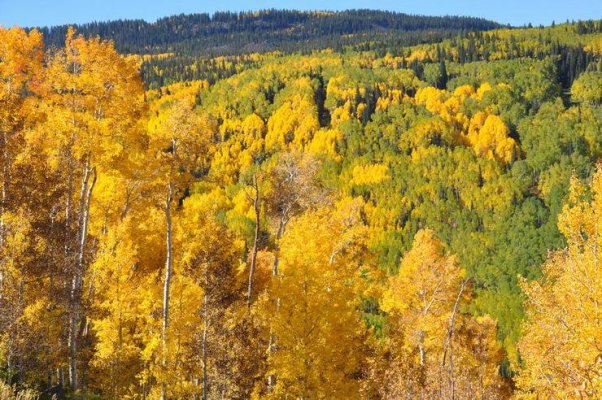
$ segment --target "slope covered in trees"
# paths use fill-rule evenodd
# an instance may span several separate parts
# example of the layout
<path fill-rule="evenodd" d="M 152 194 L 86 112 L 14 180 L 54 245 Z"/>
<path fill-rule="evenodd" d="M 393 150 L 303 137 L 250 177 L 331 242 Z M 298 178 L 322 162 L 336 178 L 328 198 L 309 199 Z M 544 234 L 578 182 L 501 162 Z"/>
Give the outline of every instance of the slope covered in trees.
<path fill-rule="evenodd" d="M 553 59 L 556 65 L 557 80 L 564 90 L 568 90 L 577 76 L 588 70 L 602 70 L 599 60 L 600 45 L 599 36 L 602 30 L 598 22 L 591 21 L 585 26 L 592 26 L 586 33 L 580 33 L 577 25 L 564 24 L 549 28 L 521 29 L 505 29 L 482 32 L 451 32 L 447 36 L 434 37 L 427 31 L 417 31 L 418 40 L 411 40 L 407 33 L 400 39 L 379 36 L 378 31 L 369 35 L 350 35 L 352 42 L 346 43 L 348 36 L 335 36 L 335 43 L 328 44 L 330 50 L 343 54 L 350 52 L 369 52 L 382 59 L 392 67 L 411 68 L 419 78 L 442 88 L 446 83 L 441 69 L 448 63 L 468 64 L 479 61 L 489 61 L 527 58 L 540 60 Z M 206 80 L 211 83 L 239 72 L 244 69 L 256 67 L 261 64 L 261 54 L 249 54 L 211 58 L 195 56 L 188 53 L 165 53 L 158 55 L 145 55 L 142 67 L 142 74 L 147 87 L 155 88 L 180 81 Z M 296 51 L 305 54 L 323 46 L 313 43 L 304 48 L 283 49 L 288 53 Z M 417 46 L 410 46 L 415 43 L 424 43 Z M 272 55 L 283 54 L 275 51 Z M 475 74 L 479 68 L 474 68 Z"/>
<path fill-rule="evenodd" d="M 307 12 L 283 10 L 265 10 L 256 12 L 218 12 L 212 15 L 206 14 L 179 15 L 163 18 L 151 23 L 140 20 L 97 22 L 74 26 L 78 31 L 87 37 L 99 36 L 107 40 L 113 40 L 118 52 L 149 55 L 142 69 L 145 81 L 155 87 L 183 80 L 205 80 L 214 81 L 237 72 L 241 68 L 232 64 L 230 60 L 237 60 L 240 55 L 262 52 L 291 52 L 330 48 L 342 51 L 345 47 L 374 41 L 402 46 L 437 41 L 454 36 L 461 32 L 487 30 L 499 27 L 498 23 L 478 18 L 449 16 L 445 17 L 416 16 L 393 12 L 368 10 L 352 10 L 340 12 Z M 41 28 L 47 46 L 63 46 L 67 26 Z M 249 64 L 249 57 L 241 57 L 242 66 Z M 211 60 L 218 56 L 231 56 L 224 60 Z"/>
<path fill-rule="evenodd" d="M 45 48 L 40 32 L 0 29 L 0 196 L 0 362 L 7 395 L 25 386 L 50 395 L 134 399 L 417 399 L 599 398 L 602 375 L 599 347 L 601 285 L 597 251 L 601 176 L 595 165 L 602 155 L 601 33 L 597 22 L 552 27 L 465 34 L 439 42 L 384 51 L 384 47 L 316 50 L 308 54 L 254 54 L 206 61 L 232 69 L 223 77 L 174 83 L 145 91 L 138 69 L 144 58 L 120 55 L 111 43 L 67 32 L 63 46 Z"/>
<path fill-rule="evenodd" d="M 309 12 L 271 9 L 254 12 L 217 12 L 211 15 L 203 14 L 178 15 L 159 19 L 153 23 L 140 20 L 125 20 L 89 23 L 75 26 L 84 36 L 97 36 L 114 41 L 119 52 L 140 54 L 173 52 L 191 55 L 222 55 L 271 50 L 287 51 L 291 50 L 323 48 L 354 43 L 375 37 L 407 39 L 408 42 L 442 36 L 452 32 L 489 30 L 500 26 L 495 22 L 479 18 L 450 16 L 442 17 L 417 16 L 394 12 L 370 10 L 353 10 L 338 12 Z M 41 28 L 47 45 L 62 46 L 67 26 Z"/>

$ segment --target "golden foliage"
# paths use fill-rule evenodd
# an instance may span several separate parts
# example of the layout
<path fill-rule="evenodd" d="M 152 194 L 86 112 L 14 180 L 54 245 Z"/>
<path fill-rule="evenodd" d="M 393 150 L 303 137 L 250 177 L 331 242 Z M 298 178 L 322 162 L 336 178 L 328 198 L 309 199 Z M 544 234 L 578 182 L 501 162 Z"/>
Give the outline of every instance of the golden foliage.
<path fill-rule="evenodd" d="M 487 316 L 476 318 L 464 313 L 463 308 L 470 298 L 470 289 L 464 272 L 458 265 L 455 257 L 444 253 L 443 245 L 430 230 L 421 230 L 415 236 L 412 248 L 403 258 L 398 275 L 390 278 L 390 284 L 383 296 L 381 307 L 390 317 L 389 339 L 386 352 L 390 364 L 376 368 L 384 368 L 380 392 L 382 397 L 388 399 L 411 399 L 418 398 L 441 399 L 456 398 L 488 399 L 505 398 L 505 384 L 499 374 L 498 368 L 502 355 L 500 346 L 496 339 L 496 322 Z"/>
<path fill-rule="evenodd" d="M 274 349 L 268 356 L 268 375 L 275 375 L 275 384 L 261 398 L 282 398 L 290 395 L 301 398 L 315 398 L 348 399 L 359 398 L 359 380 L 354 378 L 361 369 L 363 336 L 365 332 L 359 322 L 357 287 L 361 265 L 359 256 L 362 252 L 364 231 L 359 219 L 360 204 L 355 199 L 338 204 L 337 210 L 329 208 L 307 213 L 293 220 L 281 242 L 279 275 L 274 277 L 273 287 L 264 301 L 265 307 L 269 307 L 264 314 L 275 340 Z"/>
<path fill-rule="evenodd" d="M 596 399 L 602 397 L 602 362 L 598 345 L 602 340 L 601 312 L 599 305 L 602 300 L 602 277 L 599 272 L 602 259 L 597 249 L 601 245 L 600 224 L 602 214 L 602 170 L 598 168 L 590 187 L 586 188 L 576 180 L 572 181 L 570 195 L 559 218 L 559 228 L 567 240 L 567 248 L 550 255 L 544 267 L 545 278 L 542 282 L 523 282 L 523 288 L 527 296 L 527 319 L 523 329 L 523 337 L 519 343 L 522 365 L 517 381 L 520 391 L 518 398 L 532 399 L 538 396 L 553 399 Z"/>
<path fill-rule="evenodd" d="M 467 135 L 468 143 L 473 147 L 477 155 L 486 157 L 498 161 L 501 165 L 506 165 L 512 162 L 517 158 L 518 152 L 518 147 L 513 139 L 509 135 L 509 130 L 501 118 L 495 115 L 488 115 L 483 112 L 479 112 L 472 117 Z"/>

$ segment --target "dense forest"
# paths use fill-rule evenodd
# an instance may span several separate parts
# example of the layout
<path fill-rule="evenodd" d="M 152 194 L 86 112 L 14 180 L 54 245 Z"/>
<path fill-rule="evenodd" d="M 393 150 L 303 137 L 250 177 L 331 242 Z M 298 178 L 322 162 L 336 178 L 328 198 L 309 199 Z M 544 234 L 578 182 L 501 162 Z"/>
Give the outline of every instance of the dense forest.
<path fill-rule="evenodd" d="M 500 27 L 497 23 L 480 18 L 451 16 L 441 17 L 417 16 L 394 12 L 371 10 L 352 10 L 340 12 L 309 12 L 286 10 L 266 10 L 254 12 L 217 12 L 213 14 L 184 14 L 162 18 L 150 23 L 142 20 L 124 20 L 91 23 L 73 26 L 85 37 L 99 36 L 104 39 L 112 39 L 118 52 L 140 54 L 177 53 L 191 55 L 228 55 L 261 51 L 284 51 L 333 47 L 362 42 L 369 38 L 390 38 L 425 41 L 433 37 L 445 36 L 452 32 L 489 30 Z M 39 29 L 44 35 L 47 46 L 63 46 L 68 25 Z M 417 32 L 413 37 L 409 32 Z"/>
<path fill-rule="evenodd" d="M 154 88 L 184 80 L 207 80 L 212 83 L 239 71 L 241 67 L 254 63 L 244 63 L 234 67 L 226 61 L 217 62 L 213 57 L 247 55 L 260 52 L 310 52 L 317 49 L 332 49 L 342 52 L 347 46 L 364 45 L 371 40 L 393 48 L 423 43 L 430 43 L 453 37 L 462 32 L 489 30 L 501 26 L 494 22 L 474 17 L 438 17 L 416 16 L 393 12 L 370 10 L 352 10 L 341 12 L 307 12 L 284 10 L 267 10 L 255 12 L 218 12 L 212 15 L 205 14 L 180 15 L 163 18 L 151 23 L 140 20 L 125 20 L 106 22 L 98 22 L 74 26 L 83 36 L 101 38 L 114 41 L 116 49 L 121 53 L 147 55 L 142 69 L 143 78 L 148 85 Z M 41 28 L 47 47 L 63 47 L 68 26 Z"/>
<path fill-rule="evenodd" d="M 410 65 L 421 78 L 422 56 L 418 61 L 404 57 L 412 45 L 451 42 L 429 52 L 428 62 L 445 60 L 463 63 L 500 58 L 518 58 L 525 57 L 542 59 L 548 56 L 558 56 L 562 86 L 569 87 L 573 80 L 592 60 L 592 53 L 584 50 L 582 43 L 560 39 L 556 29 L 522 31 L 530 38 L 517 38 L 507 31 L 486 33 L 501 26 L 493 21 L 469 17 L 438 17 L 416 16 L 392 12 L 368 10 L 353 10 L 342 12 L 305 12 L 281 10 L 267 10 L 256 12 L 220 12 L 213 14 L 180 15 L 160 19 L 153 23 L 132 20 L 92 23 L 74 26 L 85 37 L 98 37 L 113 41 L 117 50 L 126 54 L 137 54 L 143 56 L 141 71 L 146 87 L 154 89 L 181 81 L 205 80 L 212 84 L 250 67 L 258 66 L 257 53 L 287 54 L 297 52 L 308 54 L 318 49 L 329 49 L 339 53 L 350 51 L 375 51 L 380 58 L 387 54 L 402 57 L 401 64 L 404 68 Z M 48 47 L 63 47 L 68 25 L 41 29 Z M 602 22 L 590 20 L 569 25 L 571 30 L 581 35 L 602 32 Z M 453 53 L 446 50 L 454 47 Z"/>
<path fill-rule="evenodd" d="M 602 399 L 602 255 L 596 251 L 602 242 L 602 166 L 596 166 L 602 154 L 602 21 L 584 21 L 532 28 L 509 28 L 478 19 L 413 17 L 385 12 L 307 13 L 268 11 L 255 14 L 226 13 L 172 17 L 154 22 L 122 21 L 48 30 L 0 29 L 0 383 L 1 399 L 306 399 Z M 274 47 L 244 48 L 276 30 Z M 233 37 L 233 48 L 204 52 L 202 43 L 221 43 Z"/>

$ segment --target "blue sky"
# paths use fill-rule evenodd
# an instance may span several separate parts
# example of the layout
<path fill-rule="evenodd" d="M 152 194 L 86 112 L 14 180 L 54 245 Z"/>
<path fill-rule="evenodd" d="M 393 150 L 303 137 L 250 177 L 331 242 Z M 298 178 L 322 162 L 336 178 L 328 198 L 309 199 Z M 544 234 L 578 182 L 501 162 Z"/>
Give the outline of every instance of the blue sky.
<path fill-rule="evenodd" d="M 0 25 L 38 26 L 101 21 L 112 19 L 138 18 L 153 21 L 160 17 L 182 13 L 206 12 L 210 13 L 221 10 L 229 10 L 236 11 L 269 8 L 336 10 L 355 8 L 367 8 L 393 10 L 414 14 L 435 15 L 468 15 L 489 18 L 500 22 L 521 25 L 528 23 L 549 25 L 553 20 L 560 22 L 570 19 L 602 19 L 602 0 L 382 0 L 374 1 L 338 0 L 322 1 L 314 0 L 298 1 L 282 0 L 278 1 L 262 0 L 249 1 L 231 0 L 213 1 L 199 0 L 5 0 L 0 0 Z"/>

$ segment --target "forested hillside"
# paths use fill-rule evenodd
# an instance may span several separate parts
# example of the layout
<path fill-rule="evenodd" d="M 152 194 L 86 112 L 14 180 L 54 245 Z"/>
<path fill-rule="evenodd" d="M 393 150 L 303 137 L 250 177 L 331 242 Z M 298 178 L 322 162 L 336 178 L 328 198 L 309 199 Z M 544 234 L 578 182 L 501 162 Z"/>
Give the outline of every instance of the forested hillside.
<path fill-rule="evenodd" d="M 238 56 L 261 52 L 310 52 L 317 49 L 331 49 L 342 51 L 349 46 L 373 42 L 395 47 L 440 41 L 463 32 L 488 30 L 500 27 L 497 23 L 479 18 L 465 17 L 438 17 L 416 16 L 393 12 L 369 10 L 353 10 L 341 12 L 307 12 L 283 10 L 265 10 L 256 12 L 218 12 L 212 15 L 205 14 L 180 15 L 163 18 L 151 23 L 140 20 L 132 20 L 92 23 L 74 26 L 80 33 L 87 37 L 99 36 L 104 39 L 113 40 L 118 51 L 122 53 L 147 55 L 142 69 L 143 77 L 148 86 L 157 87 L 183 80 L 207 80 L 211 82 L 231 75 L 241 69 L 229 65 L 228 60 L 237 59 L 244 65 L 253 65 L 251 57 Z M 41 28 L 47 46 L 63 47 L 68 26 Z M 232 56 L 221 62 L 211 59 L 218 56 Z"/>
<path fill-rule="evenodd" d="M 326 34 L 336 38 L 337 46 L 239 54 L 241 47 L 212 58 L 184 47 L 190 31 L 136 40 L 130 30 L 147 23 L 124 22 L 115 44 L 67 29 L 64 40 L 35 30 L 0 29 L 0 365 L 0 393 L 19 392 L 23 395 L 80 399 L 594 399 L 602 398 L 602 294 L 601 253 L 602 168 L 596 165 L 602 154 L 602 20 L 540 28 L 481 30 L 496 27 L 485 21 L 457 18 L 424 20 L 382 12 L 362 21 L 349 11 L 350 19 L 337 16 Z M 173 21 L 186 21 L 221 36 L 219 24 L 231 24 L 242 38 L 266 20 L 285 33 L 281 43 L 327 29 L 316 14 L 274 12 L 181 17 L 157 21 L 148 31 L 173 32 Z M 432 42 L 404 44 L 380 35 L 374 27 L 387 21 L 392 30 L 445 30 Z M 91 24 L 83 32 L 105 34 L 112 24 Z M 361 38 L 338 46 L 348 28 Z"/>
<path fill-rule="evenodd" d="M 382 38 L 412 41 L 423 41 L 464 31 L 490 30 L 499 27 L 497 23 L 480 18 L 451 16 L 442 17 L 417 16 L 394 12 L 371 10 L 353 10 L 338 12 L 310 12 L 286 10 L 265 10 L 254 12 L 217 12 L 213 14 L 195 14 L 166 17 L 150 23 L 142 20 L 124 20 L 105 22 L 97 22 L 73 26 L 85 36 L 99 36 L 104 39 L 114 40 L 118 52 L 140 54 L 175 53 L 189 55 L 229 55 L 260 51 L 270 51 L 311 50 L 355 43 Z M 41 28 L 47 45 L 62 46 L 68 26 Z"/>

